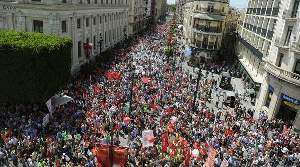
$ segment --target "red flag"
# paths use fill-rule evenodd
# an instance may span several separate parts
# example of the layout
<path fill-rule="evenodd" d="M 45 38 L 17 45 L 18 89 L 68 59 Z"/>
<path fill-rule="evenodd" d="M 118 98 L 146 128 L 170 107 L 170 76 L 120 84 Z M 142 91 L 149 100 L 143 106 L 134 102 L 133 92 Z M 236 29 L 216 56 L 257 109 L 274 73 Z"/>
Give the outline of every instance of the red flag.
<path fill-rule="evenodd" d="M 165 110 L 166 115 L 168 115 L 172 114 L 174 110 L 173 107 L 169 107 L 169 108 Z"/>
<path fill-rule="evenodd" d="M 212 146 L 209 150 L 207 161 L 205 162 L 204 167 L 214 167 L 214 161 L 217 154 L 217 152 Z"/>
<path fill-rule="evenodd" d="M 167 152 L 167 149 L 169 145 L 168 140 L 168 134 L 167 133 L 163 133 L 161 136 L 162 146 L 162 152 L 165 153 Z"/>
<path fill-rule="evenodd" d="M 144 84 L 147 84 L 151 82 L 151 78 L 147 77 L 142 77 L 141 79 Z"/>
<path fill-rule="evenodd" d="M 108 80 L 121 80 L 121 73 L 116 71 L 109 71 L 111 72 L 106 72 L 105 75 Z"/>
<path fill-rule="evenodd" d="M 87 98 L 89 94 L 88 93 L 86 90 L 83 90 L 83 95 L 81 95 L 85 98 Z"/>
<path fill-rule="evenodd" d="M 109 145 L 100 145 L 96 147 L 92 150 L 93 153 L 96 157 L 98 162 L 97 167 L 101 167 L 105 166 L 105 167 L 109 166 L 113 166 L 110 163 L 109 151 L 110 151 Z M 113 150 L 113 164 L 119 165 L 120 167 L 124 167 L 126 166 L 127 156 L 127 152 L 126 148 L 113 146 L 112 148 Z"/>
<path fill-rule="evenodd" d="M 102 91 L 100 87 L 96 84 L 94 86 L 93 84 L 93 89 L 94 95 L 99 95 Z"/>
<path fill-rule="evenodd" d="M 229 129 L 226 129 L 224 133 L 225 133 L 225 137 L 233 136 L 234 134 L 234 132 L 232 128 L 227 128 Z"/>
<path fill-rule="evenodd" d="M 189 167 L 190 163 L 191 155 L 190 148 L 189 147 L 185 147 L 183 150 L 184 158 L 184 166 Z"/>

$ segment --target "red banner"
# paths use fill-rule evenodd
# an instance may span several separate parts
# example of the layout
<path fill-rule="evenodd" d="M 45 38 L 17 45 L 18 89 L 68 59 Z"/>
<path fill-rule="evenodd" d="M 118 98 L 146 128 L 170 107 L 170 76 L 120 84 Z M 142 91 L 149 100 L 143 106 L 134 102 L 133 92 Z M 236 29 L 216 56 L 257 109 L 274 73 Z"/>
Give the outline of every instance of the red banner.
<path fill-rule="evenodd" d="M 168 134 L 167 133 L 163 133 L 161 136 L 162 144 L 162 152 L 165 153 L 166 153 L 169 145 L 168 140 Z"/>
<path fill-rule="evenodd" d="M 93 152 L 97 159 L 97 167 L 108 167 L 112 166 L 110 160 L 110 156 L 109 152 L 110 146 L 108 145 L 99 145 L 93 149 Z M 114 146 L 110 148 L 113 149 L 113 153 L 112 162 L 113 165 L 119 165 L 120 167 L 124 167 L 126 166 L 127 158 L 128 152 L 127 154 L 127 149 L 123 147 L 118 147 Z"/>
<path fill-rule="evenodd" d="M 111 72 L 106 72 L 105 75 L 108 80 L 121 80 L 121 73 L 120 73 L 116 71 L 109 71 Z"/>

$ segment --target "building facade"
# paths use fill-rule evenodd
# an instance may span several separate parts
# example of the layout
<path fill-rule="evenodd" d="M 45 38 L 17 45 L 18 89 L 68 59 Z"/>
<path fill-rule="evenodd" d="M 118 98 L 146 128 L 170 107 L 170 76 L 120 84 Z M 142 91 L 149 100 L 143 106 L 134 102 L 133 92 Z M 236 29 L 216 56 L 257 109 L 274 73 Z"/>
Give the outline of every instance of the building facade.
<path fill-rule="evenodd" d="M 197 51 L 198 56 L 203 57 L 207 59 L 212 59 L 215 57 L 221 46 L 224 33 L 225 29 L 225 19 L 229 9 L 229 4 L 228 0 L 221 0 L 217 1 L 211 0 L 207 0 L 205 1 L 197 1 L 189 2 L 184 5 L 183 33 L 187 44 L 195 50 Z"/>
<path fill-rule="evenodd" d="M 142 31 L 145 27 L 145 19 L 147 12 L 147 8 L 148 0 L 130 0 L 129 3 L 130 8 L 129 11 L 129 34 L 132 35 Z"/>
<path fill-rule="evenodd" d="M 190 1 L 192 0 L 176 0 L 176 11 L 175 16 L 176 14 L 176 20 L 178 24 L 183 24 L 184 12 L 183 14 L 184 9 L 183 11 L 185 3 L 189 2 Z"/>
<path fill-rule="evenodd" d="M 278 19 L 279 5 L 279 0 L 250 0 L 248 3 L 248 7 L 245 15 L 244 20 L 239 31 L 239 40 L 237 48 L 238 48 L 238 56 L 241 68 L 243 72 L 243 78 L 249 83 L 248 87 L 249 89 L 253 88 L 257 94 L 262 83 L 263 76 L 264 72 L 264 67 L 262 59 L 267 55 L 270 48 L 273 37 L 275 25 Z"/>
<path fill-rule="evenodd" d="M 72 55 L 72 71 L 77 70 L 83 64 L 89 61 L 102 52 L 118 43 L 128 36 L 128 0 L 115 0 L 111 1 L 105 0 L 17 0 L 13 2 L 0 1 L 0 29 L 13 29 L 19 31 L 39 32 L 42 33 L 58 35 L 72 38 L 73 42 Z"/>
<path fill-rule="evenodd" d="M 283 2 L 279 0 L 250 0 L 248 6 L 244 21 L 239 32 L 240 36 L 238 45 L 239 59 L 241 65 L 245 72 L 245 76 L 257 89 L 255 118 L 258 118 L 260 112 L 265 112 L 269 119 L 276 118 L 294 123 L 295 130 L 300 130 L 300 57 L 300 29 L 299 0 L 286 0 Z"/>
<path fill-rule="evenodd" d="M 154 22 L 161 21 L 163 21 L 165 19 L 167 11 L 167 1 L 165 0 L 155 0 L 155 13 Z"/>

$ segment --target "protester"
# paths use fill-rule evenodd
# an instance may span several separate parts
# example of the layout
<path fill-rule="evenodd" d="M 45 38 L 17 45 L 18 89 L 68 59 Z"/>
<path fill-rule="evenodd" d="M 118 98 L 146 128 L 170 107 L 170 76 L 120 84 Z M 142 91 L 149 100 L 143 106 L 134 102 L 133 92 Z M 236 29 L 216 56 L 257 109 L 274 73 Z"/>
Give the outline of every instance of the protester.
<path fill-rule="evenodd" d="M 115 50 L 112 56 L 116 58 L 111 62 L 100 66 L 94 72 L 87 75 L 82 75 L 69 84 L 67 88 L 61 91 L 75 100 L 55 109 L 47 125 L 43 126 L 43 118 L 49 111 L 45 105 L 1 105 L 0 111 L 0 129 L 2 133 L 0 140 L 0 166 L 73 166 L 85 166 L 92 167 L 101 165 L 93 149 L 100 144 L 112 144 L 125 147 L 128 153 L 127 166 L 201 166 L 205 164 L 210 166 L 299 166 L 300 160 L 300 136 L 291 130 L 291 124 L 274 119 L 270 120 L 266 119 L 266 115 L 262 114 L 258 120 L 253 120 L 253 111 L 247 106 L 248 101 L 238 97 L 233 109 L 226 106 L 222 97 L 223 91 L 219 86 L 222 72 L 229 72 L 232 78 L 240 75 L 234 68 L 223 64 L 202 64 L 202 74 L 196 100 L 194 104 L 194 93 L 197 89 L 197 77 L 183 66 L 183 52 L 178 42 L 176 46 L 175 56 L 169 60 L 164 54 L 165 33 L 170 28 L 170 24 L 156 26 L 156 30 L 138 38 L 137 42 L 125 50 Z M 146 129 L 154 133 L 147 138 L 141 137 Z M 145 148 L 145 143 L 150 144 Z"/>

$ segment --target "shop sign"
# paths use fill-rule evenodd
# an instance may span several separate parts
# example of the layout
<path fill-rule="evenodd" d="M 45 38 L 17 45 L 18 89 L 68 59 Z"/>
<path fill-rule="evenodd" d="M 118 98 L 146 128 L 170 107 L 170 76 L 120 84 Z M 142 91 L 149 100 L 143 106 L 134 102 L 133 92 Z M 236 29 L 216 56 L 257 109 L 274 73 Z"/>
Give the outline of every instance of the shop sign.
<path fill-rule="evenodd" d="M 283 99 L 287 101 L 296 105 L 300 105 L 300 101 L 298 100 L 283 94 L 282 96 L 282 100 Z"/>

